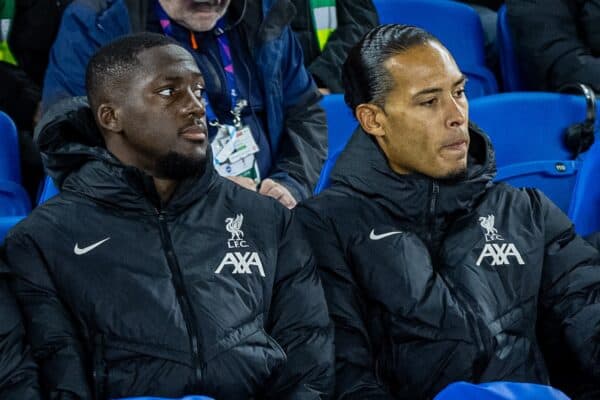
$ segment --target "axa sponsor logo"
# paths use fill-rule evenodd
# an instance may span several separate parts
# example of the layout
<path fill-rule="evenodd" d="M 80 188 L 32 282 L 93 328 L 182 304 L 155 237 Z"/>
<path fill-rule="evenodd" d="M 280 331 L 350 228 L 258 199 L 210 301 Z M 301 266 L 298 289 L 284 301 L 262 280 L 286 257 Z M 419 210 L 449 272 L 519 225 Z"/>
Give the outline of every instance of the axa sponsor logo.
<path fill-rule="evenodd" d="M 480 266 L 483 260 L 490 259 L 490 266 L 512 265 L 510 263 L 515 261 L 520 265 L 524 265 L 525 263 L 520 253 L 514 243 L 507 243 L 494 226 L 495 224 L 495 216 L 491 214 L 486 217 L 480 217 L 479 220 L 480 224 L 483 229 L 486 243 L 476 262 L 476 266 Z"/>
<path fill-rule="evenodd" d="M 219 275 L 225 269 L 230 269 L 232 274 L 252 274 L 254 268 L 264 278 L 265 274 L 262 262 L 258 253 L 249 251 L 232 251 L 227 252 L 214 272 Z M 227 245 L 229 249 L 241 249 L 250 247 L 244 239 L 244 233 L 241 228 L 243 223 L 243 214 L 239 214 L 234 218 L 225 218 L 225 229 L 229 232 L 231 236 L 227 241 Z"/>

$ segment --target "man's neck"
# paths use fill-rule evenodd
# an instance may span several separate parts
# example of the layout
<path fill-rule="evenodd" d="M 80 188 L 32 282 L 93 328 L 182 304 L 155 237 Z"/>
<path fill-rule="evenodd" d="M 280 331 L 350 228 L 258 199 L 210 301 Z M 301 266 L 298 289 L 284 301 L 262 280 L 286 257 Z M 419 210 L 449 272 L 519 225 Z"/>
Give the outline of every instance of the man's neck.
<path fill-rule="evenodd" d="M 160 198 L 162 204 L 168 203 L 174 192 L 179 182 L 174 180 L 157 178 L 153 177 L 155 187 L 158 194 Z"/>

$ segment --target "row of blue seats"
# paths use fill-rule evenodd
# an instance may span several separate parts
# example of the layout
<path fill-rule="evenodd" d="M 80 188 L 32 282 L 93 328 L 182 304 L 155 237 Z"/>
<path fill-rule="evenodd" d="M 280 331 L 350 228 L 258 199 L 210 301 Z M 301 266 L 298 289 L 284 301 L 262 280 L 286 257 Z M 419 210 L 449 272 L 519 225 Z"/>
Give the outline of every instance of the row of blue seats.
<path fill-rule="evenodd" d="M 563 94 L 536 92 L 514 92 L 483 97 L 470 101 L 470 119 L 482 128 L 490 137 L 495 149 L 498 171 L 496 180 L 507 182 L 517 187 L 532 187 L 540 189 L 572 219 L 579 234 L 584 235 L 600 230 L 600 142 L 596 142 L 589 150 L 573 159 L 564 141 L 565 132 L 568 127 L 581 122 L 586 118 L 586 102 L 583 97 Z M 337 158 L 358 124 L 345 104 L 341 95 L 329 95 L 322 102 L 327 114 L 329 129 L 329 154 L 314 193 L 318 193 L 329 185 L 329 175 Z M 594 121 L 596 131 L 600 123 Z"/>
<path fill-rule="evenodd" d="M 374 4 L 377 9 L 381 24 L 396 23 L 414 25 L 423 28 L 438 38 L 450 50 L 461 69 L 469 79 L 466 88 L 467 96 L 472 99 L 492 94 L 498 93 L 499 89 L 495 76 L 486 65 L 485 58 L 485 42 L 483 30 L 479 16 L 470 6 L 450 0 L 374 0 Z M 504 91 L 510 92 L 527 90 L 527 85 L 515 54 L 513 42 L 506 16 L 506 6 L 504 5 L 498 10 L 497 31 L 497 37 L 501 76 Z"/>

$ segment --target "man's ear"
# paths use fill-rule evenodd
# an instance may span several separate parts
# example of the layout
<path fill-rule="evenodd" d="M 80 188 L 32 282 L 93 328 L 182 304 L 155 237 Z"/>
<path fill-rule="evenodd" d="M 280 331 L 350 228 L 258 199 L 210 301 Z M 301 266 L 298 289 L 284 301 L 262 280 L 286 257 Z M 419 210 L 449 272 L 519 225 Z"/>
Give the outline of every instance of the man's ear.
<path fill-rule="evenodd" d="M 377 105 L 366 103 L 356 106 L 355 115 L 363 130 L 369 134 L 377 137 L 381 137 L 385 135 L 384 125 L 385 115 L 382 109 Z"/>
<path fill-rule="evenodd" d="M 97 122 L 103 130 L 118 133 L 122 131 L 122 126 L 121 122 L 119 109 L 110 103 L 103 103 L 98 106 L 96 113 Z"/>

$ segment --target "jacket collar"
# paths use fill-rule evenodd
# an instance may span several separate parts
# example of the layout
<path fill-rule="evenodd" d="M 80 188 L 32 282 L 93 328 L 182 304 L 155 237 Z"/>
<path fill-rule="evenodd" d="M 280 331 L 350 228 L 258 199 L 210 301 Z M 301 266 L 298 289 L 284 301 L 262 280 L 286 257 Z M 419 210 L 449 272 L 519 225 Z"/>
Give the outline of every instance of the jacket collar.
<path fill-rule="evenodd" d="M 493 150 L 489 139 L 476 125 L 470 125 L 469 129 L 471 140 L 469 150 L 468 169 L 466 178 L 456 181 L 437 180 L 417 173 L 406 175 L 400 175 L 391 170 L 384 154 L 374 140 L 359 127 L 354 133 L 346 148 L 340 156 L 331 174 L 332 190 L 338 188 L 360 194 L 377 203 L 399 218 L 417 223 L 422 222 L 432 214 L 430 202 L 434 184 L 438 189 L 438 197 L 435 208 L 435 217 L 445 219 L 458 216 L 471 211 L 481 196 L 492 183 L 496 170 Z"/>
<path fill-rule="evenodd" d="M 36 128 L 35 136 L 41 151 L 44 164 L 47 172 L 61 190 L 77 193 L 106 205 L 126 210 L 145 211 L 154 213 L 158 209 L 163 209 L 168 212 L 177 212 L 198 200 L 213 186 L 217 179 L 217 175 L 212 165 L 212 157 L 208 146 L 205 172 L 201 175 L 189 178 L 180 183 L 168 204 L 162 205 L 156 191 L 152 177 L 137 168 L 124 165 L 111 154 L 106 148 L 85 97 L 79 97 L 60 102 L 46 113 Z"/>

